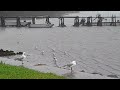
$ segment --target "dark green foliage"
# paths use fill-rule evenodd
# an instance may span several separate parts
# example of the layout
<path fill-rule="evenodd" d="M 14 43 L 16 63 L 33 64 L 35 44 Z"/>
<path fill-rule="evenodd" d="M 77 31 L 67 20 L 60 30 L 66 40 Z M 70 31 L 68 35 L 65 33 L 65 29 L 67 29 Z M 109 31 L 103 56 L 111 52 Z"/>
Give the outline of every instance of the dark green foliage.
<path fill-rule="evenodd" d="M 23 52 L 19 52 L 15 53 L 16 52 L 9 50 L 11 51 L 7 50 L 0 49 L 0 55 L 1 57 L 6 56 L 16 55 L 20 55 L 24 53 Z"/>

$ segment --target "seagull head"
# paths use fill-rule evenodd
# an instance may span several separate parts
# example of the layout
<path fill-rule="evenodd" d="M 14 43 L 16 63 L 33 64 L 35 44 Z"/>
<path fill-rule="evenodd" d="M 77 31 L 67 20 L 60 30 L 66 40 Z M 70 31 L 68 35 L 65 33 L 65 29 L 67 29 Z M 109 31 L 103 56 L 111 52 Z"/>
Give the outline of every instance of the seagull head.
<path fill-rule="evenodd" d="M 25 52 L 23 52 L 23 55 L 25 55 Z"/>
<path fill-rule="evenodd" d="M 75 66 L 76 65 L 76 61 L 72 61 L 71 64 L 73 64 Z"/>

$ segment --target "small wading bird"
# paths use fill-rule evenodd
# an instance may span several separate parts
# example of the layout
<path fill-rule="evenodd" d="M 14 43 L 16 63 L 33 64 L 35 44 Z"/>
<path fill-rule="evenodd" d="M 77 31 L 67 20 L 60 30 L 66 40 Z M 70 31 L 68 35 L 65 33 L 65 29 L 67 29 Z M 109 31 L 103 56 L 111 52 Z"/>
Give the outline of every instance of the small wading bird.
<path fill-rule="evenodd" d="M 55 57 L 53 57 L 55 65 L 57 66 L 57 58 Z"/>
<path fill-rule="evenodd" d="M 44 51 L 42 51 L 41 54 L 44 55 Z"/>
<path fill-rule="evenodd" d="M 55 53 L 53 53 L 53 57 L 54 63 L 58 68 L 59 66 L 57 64 L 57 59 L 55 55 Z"/>
<path fill-rule="evenodd" d="M 73 62 L 69 62 L 71 63 L 63 66 L 64 67 L 70 67 L 71 69 L 71 74 L 73 71 L 72 67 L 75 66 L 76 66 L 76 61 L 71 61 Z"/>
<path fill-rule="evenodd" d="M 25 60 L 26 56 L 24 51 L 20 58 L 13 59 L 15 60 L 22 61 L 22 66 L 24 64 L 23 61 L 24 58 Z"/>

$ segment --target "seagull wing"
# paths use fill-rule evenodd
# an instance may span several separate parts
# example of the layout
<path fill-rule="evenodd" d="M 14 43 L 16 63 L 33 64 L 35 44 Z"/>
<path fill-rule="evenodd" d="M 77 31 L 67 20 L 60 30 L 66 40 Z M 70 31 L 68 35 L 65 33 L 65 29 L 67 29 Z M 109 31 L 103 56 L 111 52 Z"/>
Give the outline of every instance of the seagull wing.
<path fill-rule="evenodd" d="M 66 67 L 71 67 L 73 64 L 69 64 L 62 66 L 65 67 L 68 66 Z"/>

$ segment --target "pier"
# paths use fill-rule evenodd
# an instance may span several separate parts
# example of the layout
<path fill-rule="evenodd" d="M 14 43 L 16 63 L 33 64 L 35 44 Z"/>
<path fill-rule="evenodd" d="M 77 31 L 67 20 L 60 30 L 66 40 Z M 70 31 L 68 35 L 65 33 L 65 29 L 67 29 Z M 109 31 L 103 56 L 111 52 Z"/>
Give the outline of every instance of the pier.
<path fill-rule="evenodd" d="M 1 16 L 0 19 L 0 27 L 14 26 L 15 27 L 26 27 L 30 24 L 36 24 L 35 20 L 37 19 L 41 19 L 45 18 L 46 20 L 45 24 L 46 23 L 47 24 L 51 24 L 50 20 L 48 19 L 53 18 L 57 18 L 59 20 L 59 24 L 58 27 L 66 27 L 65 23 L 65 19 L 68 18 L 72 18 L 74 19 L 73 23 L 73 27 L 86 26 L 120 26 L 120 17 L 115 17 L 117 16 L 113 15 L 110 17 L 103 17 L 100 15 L 99 15 L 95 17 L 90 16 L 88 17 L 84 17 L 74 16 L 76 17 L 72 16 L 57 17 L 43 16 L 24 16 L 26 17 L 21 16 L 17 17 L 19 16 L 7 17 Z M 8 19 L 13 18 L 15 18 L 13 19 L 17 21 L 16 22 L 8 23 L 7 24 L 6 19 L 10 18 Z M 23 19 L 27 18 L 25 19 L 29 19 L 32 21 L 30 22 L 25 22 L 27 21 L 21 22 L 21 18 Z M 109 21 L 106 20 L 110 19 L 109 20 Z"/>

